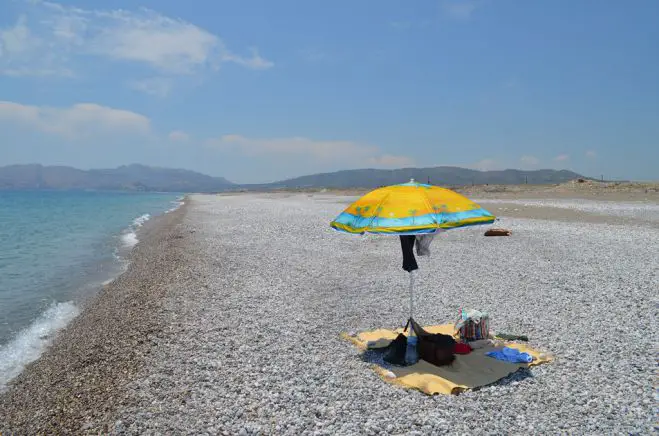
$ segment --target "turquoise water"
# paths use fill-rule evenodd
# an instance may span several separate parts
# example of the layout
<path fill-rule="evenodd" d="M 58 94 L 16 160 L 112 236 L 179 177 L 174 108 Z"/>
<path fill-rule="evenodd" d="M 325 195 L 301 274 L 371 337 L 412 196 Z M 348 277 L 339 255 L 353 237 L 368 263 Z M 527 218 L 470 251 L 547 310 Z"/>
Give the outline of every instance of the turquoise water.
<path fill-rule="evenodd" d="M 172 194 L 110 193 L 90 192 L 0 192 L 0 386 L 19 372 L 23 365 L 38 356 L 54 332 L 77 315 L 80 302 L 99 290 L 102 284 L 120 274 L 127 264 L 123 258 L 138 241 L 138 228 L 151 217 L 172 209 L 178 205 L 180 196 Z"/>

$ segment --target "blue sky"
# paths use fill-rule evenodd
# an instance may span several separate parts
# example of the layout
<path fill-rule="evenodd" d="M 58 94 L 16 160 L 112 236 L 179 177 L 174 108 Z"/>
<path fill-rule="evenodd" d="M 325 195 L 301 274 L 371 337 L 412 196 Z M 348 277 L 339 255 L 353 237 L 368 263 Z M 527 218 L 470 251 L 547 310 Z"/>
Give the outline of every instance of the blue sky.
<path fill-rule="evenodd" d="M 163 0 L 75 1 L 8 0 L 0 3 L 0 165 L 35 162 L 92 168 L 134 163 L 187 168 L 241 182 L 264 182 L 311 173 L 351 168 L 454 165 L 480 169 L 525 168 L 566 168 L 595 177 L 659 180 L 659 1 L 623 1 L 458 0 L 304 2 L 287 0 L 186 1 Z"/>

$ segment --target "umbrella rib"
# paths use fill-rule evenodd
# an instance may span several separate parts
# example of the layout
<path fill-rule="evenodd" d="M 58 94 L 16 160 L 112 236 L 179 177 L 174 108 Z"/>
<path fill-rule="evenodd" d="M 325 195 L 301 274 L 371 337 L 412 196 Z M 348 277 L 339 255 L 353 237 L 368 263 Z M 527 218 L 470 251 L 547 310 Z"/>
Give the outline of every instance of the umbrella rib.
<path fill-rule="evenodd" d="M 372 225 L 374 220 L 377 216 L 378 210 L 391 193 L 389 192 L 385 194 L 385 195 L 377 204 L 375 210 L 375 212 L 371 219 L 366 227 L 367 231 Z"/>
<path fill-rule="evenodd" d="M 428 208 L 428 210 L 433 211 L 433 214 L 435 222 L 437 228 L 439 228 L 439 224 L 437 214 L 430 204 L 427 194 L 424 192 L 422 195 L 425 203 Z"/>

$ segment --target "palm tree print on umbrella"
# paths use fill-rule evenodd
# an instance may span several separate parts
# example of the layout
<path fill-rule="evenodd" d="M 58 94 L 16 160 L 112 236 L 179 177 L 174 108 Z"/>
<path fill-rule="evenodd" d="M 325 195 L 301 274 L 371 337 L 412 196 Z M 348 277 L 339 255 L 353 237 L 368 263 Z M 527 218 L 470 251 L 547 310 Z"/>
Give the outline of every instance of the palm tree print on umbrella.
<path fill-rule="evenodd" d="M 435 216 L 435 220 L 437 224 L 440 224 L 445 221 L 444 216 L 448 211 L 448 206 L 447 204 L 443 204 L 441 205 L 433 205 L 432 208 L 434 212 Z"/>
<path fill-rule="evenodd" d="M 378 206 L 376 209 L 375 213 L 373 215 L 371 223 L 371 226 L 376 226 L 378 225 L 378 221 L 383 211 L 383 207 L 382 206 Z"/>
<path fill-rule="evenodd" d="M 415 220 L 417 212 L 417 210 L 415 209 L 411 209 L 408 211 L 411 217 L 412 221 L 411 225 L 414 226 L 415 224 Z"/>

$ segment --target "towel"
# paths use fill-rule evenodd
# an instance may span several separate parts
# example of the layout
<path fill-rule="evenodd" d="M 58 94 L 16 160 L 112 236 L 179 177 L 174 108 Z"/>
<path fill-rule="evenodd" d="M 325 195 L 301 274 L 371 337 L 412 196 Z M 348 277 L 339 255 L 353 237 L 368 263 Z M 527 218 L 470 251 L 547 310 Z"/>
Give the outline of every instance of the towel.
<path fill-rule="evenodd" d="M 430 246 L 434 238 L 435 233 L 416 235 L 416 252 L 418 256 L 430 256 Z"/>
<path fill-rule="evenodd" d="M 383 363 L 374 363 L 373 368 L 387 382 L 406 387 L 417 389 L 427 394 L 455 394 L 468 389 L 489 385 L 521 368 L 527 368 L 551 361 L 551 357 L 529 347 L 525 344 L 509 344 L 510 347 L 514 347 L 535 357 L 531 363 L 522 363 L 514 364 L 489 357 L 484 353 L 494 350 L 489 346 L 479 349 L 475 349 L 467 355 L 455 355 L 455 361 L 449 366 L 436 366 L 422 360 L 411 366 L 390 366 Z M 396 330 L 380 329 L 358 333 L 356 336 L 344 333 L 340 336 L 349 341 L 362 350 L 366 350 L 368 343 L 370 349 L 384 349 L 403 331 L 402 327 Z M 450 335 L 454 333 L 453 323 L 440 325 L 425 326 L 424 330 L 428 333 Z"/>
<path fill-rule="evenodd" d="M 403 255 L 403 269 L 408 272 L 410 272 L 418 269 L 418 265 L 414 256 L 415 235 L 400 235 L 401 246 Z"/>
<path fill-rule="evenodd" d="M 486 355 L 500 360 L 512 363 L 530 363 L 533 361 L 533 357 L 529 354 L 525 352 L 520 352 L 518 349 L 507 347 L 502 348 L 504 349 L 487 352 Z"/>

